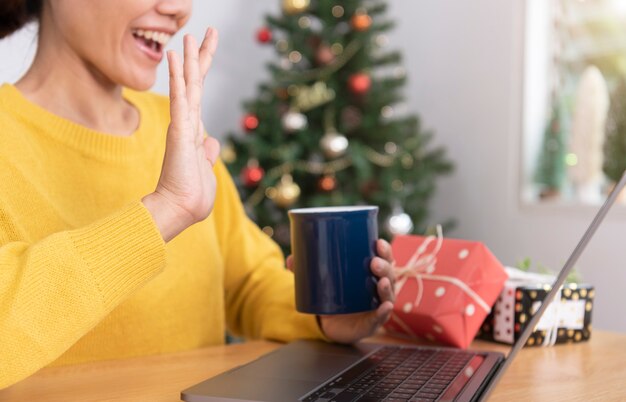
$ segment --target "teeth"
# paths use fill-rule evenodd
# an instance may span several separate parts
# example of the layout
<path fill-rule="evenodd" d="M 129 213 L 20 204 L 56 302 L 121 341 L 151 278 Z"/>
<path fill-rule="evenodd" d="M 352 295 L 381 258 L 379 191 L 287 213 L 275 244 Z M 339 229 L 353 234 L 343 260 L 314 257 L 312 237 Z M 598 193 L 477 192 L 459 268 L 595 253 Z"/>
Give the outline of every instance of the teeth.
<path fill-rule="evenodd" d="M 147 39 L 152 41 L 157 42 L 163 46 L 167 44 L 171 38 L 171 35 L 164 32 L 155 31 L 149 30 L 137 29 L 132 31 L 135 36 L 143 37 Z"/>

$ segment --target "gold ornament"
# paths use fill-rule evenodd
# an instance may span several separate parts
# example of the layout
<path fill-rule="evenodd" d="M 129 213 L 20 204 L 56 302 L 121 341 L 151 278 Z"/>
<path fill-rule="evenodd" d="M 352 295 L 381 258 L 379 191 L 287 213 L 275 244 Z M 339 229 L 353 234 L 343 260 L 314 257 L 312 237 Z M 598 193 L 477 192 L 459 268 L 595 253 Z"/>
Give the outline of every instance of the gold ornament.
<path fill-rule="evenodd" d="M 298 200 L 301 191 L 299 186 L 293 182 L 292 176 L 288 174 L 282 176 L 279 184 L 275 187 L 276 191 L 273 200 L 277 205 L 283 208 L 286 208 L 294 204 Z"/>
<path fill-rule="evenodd" d="M 298 21 L 298 26 L 299 24 L 300 28 L 305 29 L 310 28 L 311 24 L 311 20 L 310 18 L 306 16 L 301 16 Z"/>
<path fill-rule="evenodd" d="M 288 57 L 290 62 L 295 63 L 297 63 L 301 61 L 302 60 L 302 56 L 301 53 L 295 50 L 291 52 L 290 53 Z"/>
<path fill-rule="evenodd" d="M 406 169 L 410 169 L 413 165 L 414 161 L 413 157 L 409 154 L 405 154 L 407 155 L 402 156 L 401 161 L 402 166 Z"/>
<path fill-rule="evenodd" d="M 379 47 L 386 46 L 388 43 L 388 38 L 386 35 L 382 34 L 376 36 L 374 40 L 376 44 L 376 45 L 381 46 Z"/>
<path fill-rule="evenodd" d="M 382 108 L 381 109 L 381 116 L 384 118 L 388 119 L 394 116 L 394 110 L 392 106 L 387 105 Z"/>
<path fill-rule="evenodd" d="M 335 5 L 337 6 L 333 6 L 332 11 L 333 16 L 336 18 L 340 18 L 344 15 L 345 11 L 343 7 L 339 5 Z"/>
<path fill-rule="evenodd" d="M 304 85 L 298 86 L 296 91 L 294 91 L 295 97 L 292 106 L 296 109 L 305 112 L 335 99 L 335 91 L 327 87 L 326 83 L 322 81 L 314 83 L 311 87 Z"/>
<path fill-rule="evenodd" d="M 342 44 L 337 42 L 331 45 L 331 52 L 336 56 L 338 56 L 342 54 L 344 50 L 343 46 Z"/>
<path fill-rule="evenodd" d="M 270 226 L 266 226 L 262 228 L 262 230 L 263 232 L 270 237 L 272 237 L 274 233 L 274 231 L 272 227 Z"/>
<path fill-rule="evenodd" d="M 283 0 L 282 6 L 283 10 L 286 14 L 293 15 L 301 13 L 305 11 L 309 8 L 310 4 L 310 0 Z"/>
<path fill-rule="evenodd" d="M 396 153 L 398 149 L 397 144 L 396 144 L 393 142 L 386 142 L 384 148 L 386 153 L 392 155 Z"/>
<path fill-rule="evenodd" d="M 400 180 L 398 179 L 394 179 L 392 182 L 392 189 L 397 192 L 402 191 L 404 187 L 404 183 Z"/>
<path fill-rule="evenodd" d="M 281 39 L 276 42 L 276 47 L 279 52 L 285 52 L 288 50 L 289 46 L 288 42 L 286 40 L 282 39 Z"/>
<path fill-rule="evenodd" d="M 234 147 L 232 143 L 227 141 L 221 149 L 220 156 L 224 163 L 228 164 L 233 163 L 236 159 L 237 155 Z"/>

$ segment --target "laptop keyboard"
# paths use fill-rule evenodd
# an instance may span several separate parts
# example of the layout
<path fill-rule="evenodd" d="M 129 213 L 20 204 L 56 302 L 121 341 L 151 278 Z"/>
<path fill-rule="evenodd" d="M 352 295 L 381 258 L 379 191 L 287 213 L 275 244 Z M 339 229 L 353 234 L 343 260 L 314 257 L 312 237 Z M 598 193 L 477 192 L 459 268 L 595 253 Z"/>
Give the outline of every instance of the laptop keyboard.
<path fill-rule="evenodd" d="M 348 402 L 357 401 L 361 402 L 378 401 L 422 401 L 427 402 L 439 400 L 455 379 L 468 365 L 477 354 L 465 351 L 425 349 L 397 346 L 384 346 L 346 371 L 335 377 L 311 394 L 300 400 L 307 402 Z M 470 372 L 466 377 L 472 376 Z"/>

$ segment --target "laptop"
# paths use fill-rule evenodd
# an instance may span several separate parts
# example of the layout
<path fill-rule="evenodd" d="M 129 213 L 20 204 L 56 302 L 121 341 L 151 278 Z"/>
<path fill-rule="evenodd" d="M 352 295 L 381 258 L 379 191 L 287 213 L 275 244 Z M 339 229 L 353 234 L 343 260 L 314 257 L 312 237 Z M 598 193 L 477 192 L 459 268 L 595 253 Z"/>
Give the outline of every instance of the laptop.
<path fill-rule="evenodd" d="M 409 345 L 391 345 L 368 343 L 360 343 L 350 346 L 333 344 L 317 341 L 297 341 L 282 347 L 252 362 L 214 377 L 182 391 L 181 396 L 185 402 L 232 401 L 308 402 L 429 401 L 485 401 L 519 351 L 523 347 L 549 305 L 543 302 L 512 347 L 507 357 L 497 352 L 463 350 L 444 347 Z M 626 171 L 593 220 L 560 272 L 545 299 L 551 301 L 559 291 L 569 273 L 617 197 L 626 184 Z"/>

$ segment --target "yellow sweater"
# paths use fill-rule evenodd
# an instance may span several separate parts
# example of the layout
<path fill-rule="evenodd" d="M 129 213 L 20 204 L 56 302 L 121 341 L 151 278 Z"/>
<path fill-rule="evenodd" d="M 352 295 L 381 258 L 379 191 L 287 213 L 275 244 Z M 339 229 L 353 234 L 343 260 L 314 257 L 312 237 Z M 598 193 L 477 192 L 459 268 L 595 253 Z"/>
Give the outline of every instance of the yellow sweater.
<path fill-rule="evenodd" d="M 285 268 L 281 249 L 246 217 L 234 185 L 224 165 L 219 162 L 215 168 L 218 184 L 215 206 L 209 218 L 189 228 L 165 245 L 150 214 L 139 200 L 154 190 L 160 173 L 169 118 L 168 99 L 154 94 L 125 91 L 123 96 L 140 111 L 141 123 L 136 132 L 128 137 L 114 136 L 94 131 L 52 114 L 29 101 L 13 85 L 0 86 L 0 389 L 10 385 L 46 366 L 172 352 L 223 343 L 225 330 L 248 337 L 284 340 L 307 337 L 322 337 L 314 318 L 295 312 L 293 277 Z"/>

